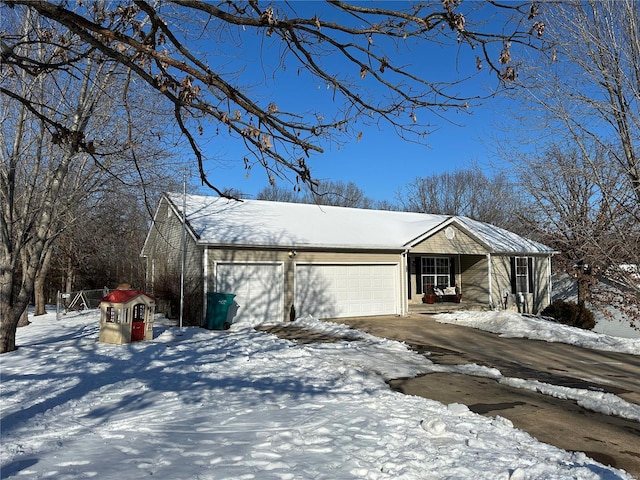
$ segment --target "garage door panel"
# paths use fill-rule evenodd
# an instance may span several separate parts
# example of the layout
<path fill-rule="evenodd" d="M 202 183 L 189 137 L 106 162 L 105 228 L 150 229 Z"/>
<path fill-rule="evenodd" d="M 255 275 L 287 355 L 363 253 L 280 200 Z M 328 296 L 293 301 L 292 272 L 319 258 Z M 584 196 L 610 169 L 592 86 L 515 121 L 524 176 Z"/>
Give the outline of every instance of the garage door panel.
<path fill-rule="evenodd" d="M 233 322 L 247 322 L 254 324 L 270 320 L 281 321 L 284 315 L 284 300 L 283 295 L 284 281 L 283 264 L 243 263 L 220 263 L 216 265 L 215 284 L 215 290 L 222 293 L 231 293 L 236 295 L 235 302 L 237 309 Z"/>
<path fill-rule="evenodd" d="M 392 314 L 398 313 L 399 290 L 398 284 L 398 264 L 308 265 L 298 264 L 295 271 L 295 302 L 297 311 L 302 315 L 308 314 L 318 318 L 336 318 L 350 316 L 358 316 Z"/>

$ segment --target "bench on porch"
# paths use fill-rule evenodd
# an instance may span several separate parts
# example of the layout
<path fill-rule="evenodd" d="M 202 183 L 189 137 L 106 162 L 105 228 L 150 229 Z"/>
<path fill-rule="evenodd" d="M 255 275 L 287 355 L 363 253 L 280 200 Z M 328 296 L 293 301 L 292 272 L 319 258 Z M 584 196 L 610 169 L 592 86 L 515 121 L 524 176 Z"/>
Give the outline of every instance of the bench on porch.
<path fill-rule="evenodd" d="M 439 288 L 437 287 L 433 289 L 437 297 L 437 302 L 445 302 L 460 303 L 462 296 L 459 292 L 456 287 L 449 287 Z"/>

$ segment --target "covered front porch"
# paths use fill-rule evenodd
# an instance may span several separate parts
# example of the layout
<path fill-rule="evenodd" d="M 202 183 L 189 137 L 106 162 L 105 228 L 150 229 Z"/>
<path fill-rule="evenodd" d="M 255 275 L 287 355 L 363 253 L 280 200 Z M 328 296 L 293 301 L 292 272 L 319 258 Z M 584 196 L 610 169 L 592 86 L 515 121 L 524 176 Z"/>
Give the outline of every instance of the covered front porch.
<path fill-rule="evenodd" d="M 409 254 L 408 259 L 407 291 L 408 295 L 408 310 L 410 314 L 416 312 L 435 313 L 443 311 L 489 309 L 491 305 L 488 284 L 488 261 L 486 255 L 440 254 Z M 431 303 L 425 303 L 425 296 L 427 292 L 436 294 Z"/>

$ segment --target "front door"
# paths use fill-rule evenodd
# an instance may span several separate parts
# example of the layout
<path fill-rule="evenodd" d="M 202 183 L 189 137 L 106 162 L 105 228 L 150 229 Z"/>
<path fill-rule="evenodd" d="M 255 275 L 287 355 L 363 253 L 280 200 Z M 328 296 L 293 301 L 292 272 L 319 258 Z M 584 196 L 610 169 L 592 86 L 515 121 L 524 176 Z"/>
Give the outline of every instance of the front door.
<path fill-rule="evenodd" d="M 144 339 L 145 327 L 145 323 L 142 321 L 135 321 L 132 324 L 131 342 L 139 341 L 143 341 Z"/>
<path fill-rule="evenodd" d="M 140 341 L 144 340 L 145 332 L 145 325 L 144 321 L 145 313 L 145 304 L 137 304 L 132 307 L 133 309 L 132 327 L 131 340 L 132 342 L 136 341 Z"/>

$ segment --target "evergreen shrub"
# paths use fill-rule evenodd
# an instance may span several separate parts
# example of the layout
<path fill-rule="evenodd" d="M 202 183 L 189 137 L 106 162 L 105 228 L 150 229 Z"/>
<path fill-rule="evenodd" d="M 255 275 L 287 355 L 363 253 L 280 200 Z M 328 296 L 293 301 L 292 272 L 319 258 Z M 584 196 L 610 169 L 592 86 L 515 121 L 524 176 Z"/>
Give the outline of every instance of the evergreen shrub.
<path fill-rule="evenodd" d="M 557 322 L 587 330 L 591 330 L 595 325 L 594 314 L 583 305 L 580 305 L 573 302 L 567 302 L 563 300 L 556 300 L 541 312 L 542 315 L 554 318 Z"/>

